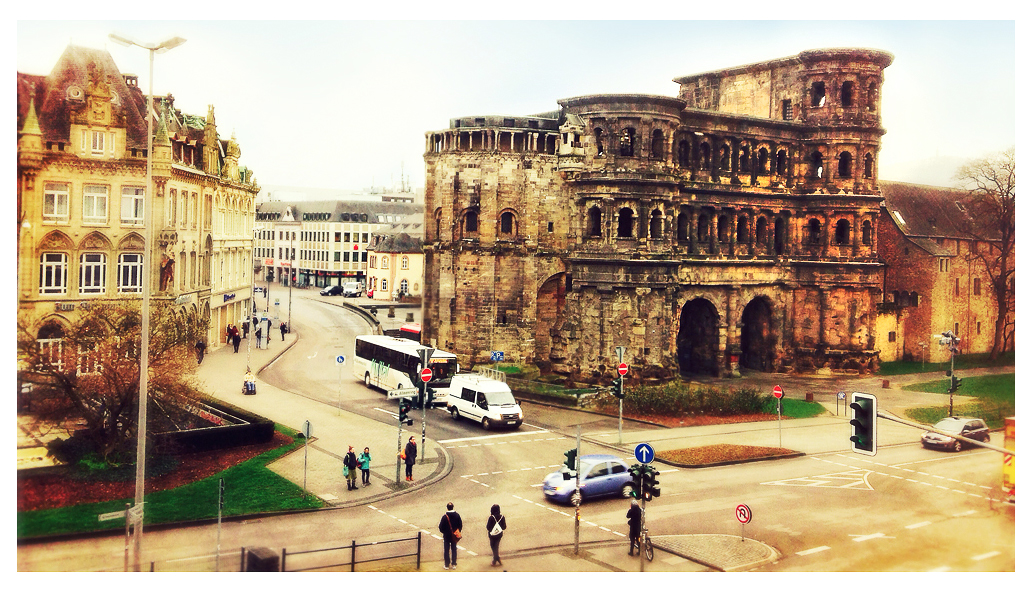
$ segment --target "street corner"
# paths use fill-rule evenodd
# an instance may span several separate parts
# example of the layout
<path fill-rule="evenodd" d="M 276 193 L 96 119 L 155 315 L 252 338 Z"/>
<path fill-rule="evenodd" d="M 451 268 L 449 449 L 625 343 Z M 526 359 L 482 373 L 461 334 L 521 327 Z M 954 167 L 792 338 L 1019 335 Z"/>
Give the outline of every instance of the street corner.
<path fill-rule="evenodd" d="M 651 536 L 653 544 L 659 551 L 667 552 L 717 570 L 725 572 L 746 571 L 778 560 L 780 553 L 774 548 L 760 541 L 740 536 L 717 534 L 692 534 L 688 535 Z"/>

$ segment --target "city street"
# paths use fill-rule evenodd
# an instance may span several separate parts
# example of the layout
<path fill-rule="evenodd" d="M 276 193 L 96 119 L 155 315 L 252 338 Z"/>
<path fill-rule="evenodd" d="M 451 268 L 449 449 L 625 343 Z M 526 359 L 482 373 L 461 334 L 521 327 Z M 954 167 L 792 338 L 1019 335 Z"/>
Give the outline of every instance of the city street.
<path fill-rule="evenodd" d="M 526 422 L 519 430 L 484 432 L 475 422 L 455 422 L 441 409 L 413 413 L 415 423 L 402 429 L 401 442 L 413 434 L 419 443 L 425 427 L 424 458 L 415 468 L 416 482 L 396 486 L 397 404 L 379 391 L 369 390 L 350 374 L 351 340 L 369 325 L 334 297 L 327 301 L 305 293 L 293 298 L 293 333 L 247 361 L 273 362 L 259 374 L 259 395 L 241 397 L 231 366 L 246 359 L 224 348 L 205 360 L 201 377 L 219 384 L 213 394 L 298 429 L 308 419 L 316 435 L 306 451 L 296 451 L 270 467 L 323 498 L 332 507 L 309 513 L 257 517 L 224 522 L 220 532 L 221 570 L 235 570 L 243 546 L 310 550 L 423 535 L 421 570 L 441 570 L 441 539 L 436 525 L 450 500 L 464 519 L 458 571 L 493 570 L 485 525 L 491 505 L 498 503 L 509 524 L 501 547 L 506 571 L 584 570 L 639 570 L 639 559 L 627 555 L 627 499 L 613 498 L 586 501 L 579 509 L 579 556 L 574 555 L 576 508 L 546 501 L 541 488 L 543 477 L 558 467 L 580 432 L 582 453 L 615 453 L 630 462 L 634 444 L 646 440 L 663 449 L 726 442 L 784 446 L 807 453 L 800 457 L 708 468 L 686 468 L 659 464 L 662 495 L 647 504 L 647 524 L 659 554 L 646 570 L 680 571 L 729 570 L 800 571 L 1015 571 L 1015 509 L 1001 500 L 1001 454 L 979 448 L 951 454 L 921 448 L 917 430 L 881 426 L 881 450 L 874 458 L 849 452 L 845 416 L 703 428 L 666 429 L 626 420 L 619 444 L 616 418 L 525 402 Z M 123 538 L 115 536 L 20 546 L 18 556 L 20 570 L 121 570 Z M 203 525 L 148 531 L 145 536 L 146 560 L 161 570 L 212 570 L 218 527 L 209 521 Z M 347 492 L 341 474 L 341 459 L 349 444 L 359 450 L 368 445 L 374 457 L 372 486 Z M 734 510 L 741 504 L 750 507 L 752 520 L 741 526 Z M 757 557 L 736 557 L 737 545 L 757 547 Z M 339 374 L 336 356 L 348 357 Z M 992 444 L 1002 444 L 1001 432 L 992 435 Z"/>

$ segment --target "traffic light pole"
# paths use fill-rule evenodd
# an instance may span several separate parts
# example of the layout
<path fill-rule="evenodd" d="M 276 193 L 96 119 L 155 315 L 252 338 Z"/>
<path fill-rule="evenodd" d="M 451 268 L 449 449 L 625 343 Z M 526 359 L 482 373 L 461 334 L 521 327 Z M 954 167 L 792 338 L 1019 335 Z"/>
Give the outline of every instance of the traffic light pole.
<path fill-rule="evenodd" d="M 577 556 L 579 549 L 580 515 L 580 506 L 581 502 L 580 493 L 580 447 L 581 427 L 579 424 L 577 430 L 576 445 L 575 478 L 575 493 L 578 493 L 579 498 L 575 507 L 575 532 L 574 551 Z"/>
<path fill-rule="evenodd" d="M 396 486 L 400 485 L 401 481 L 401 464 L 402 460 L 401 456 L 402 448 L 401 440 L 402 434 L 402 420 L 399 418 L 397 447 L 396 458 Z M 401 417 L 401 412 L 403 400 L 401 397 L 399 400 L 399 414 Z"/>
<path fill-rule="evenodd" d="M 623 405 L 623 375 L 619 373 L 619 390 L 622 394 L 619 398 L 619 420 L 618 445 L 622 445 Z M 623 354 L 626 348 L 622 346 L 618 346 L 615 348 L 618 358 L 619 370 L 623 361 Z"/>

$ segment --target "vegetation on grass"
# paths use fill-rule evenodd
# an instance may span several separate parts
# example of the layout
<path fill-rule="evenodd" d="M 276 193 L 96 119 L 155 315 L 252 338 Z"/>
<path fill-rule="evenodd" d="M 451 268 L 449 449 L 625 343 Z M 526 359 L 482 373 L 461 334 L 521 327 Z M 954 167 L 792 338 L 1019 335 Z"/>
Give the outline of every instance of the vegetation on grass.
<path fill-rule="evenodd" d="M 962 378 L 960 389 L 955 394 L 953 415 L 982 418 L 991 428 L 1003 428 L 1005 417 L 1014 416 L 1016 411 L 1015 402 L 1015 373 Z M 908 409 L 906 413 L 906 418 L 922 423 L 932 424 L 947 416 L 949 400 L 947 392 L 948 384 L 947 378 L 904 386 L 902 390 L 944 394 L 943 405 Z M 961 404 L 957 401 L 960 396 L 967 397 L 976 397 L 978 401 Z"/>
<path fill-rule="evenodd" d="M 324 503 L 312 494 L 303 492 L 299 487 L 268 469 L 266 465 L 305 443 L 303 439 L 292 438 L 292 443 L 266 452 L 220 473 L 183 486 L 146 495 L 145 525 L 163 523 L 211 519 L 217 516 L 217 507 L 219 479 L 225 479 L 225 488 L 223 515 L 227 516 L 315 508 L 321 507 Z M 61 508 L 18 513 L 18 538 L 85 532 L 124 527 L 124 518 L 99 523 L 98 516 L 104 513 L 122 511 L 131 498 L 84 504 Z M 277 425 L 277 430 L 292 437 L 296 431 Z"/>
<path fill-rule="evenodd" d="M 791 399 L 784 397 L 782 400 L 782 416 L 790 418 L 809 418 L 824 414 L 827 410 L 821 404 L 797 399 Z M 768 397 L 765 406 L 765 413 L 777 414 L 777 400 L 773 397 Z"/>
<path fill-rule="evenodd" d="M 939 372 L 943 374 L 952 367 L 950 361 L 937 363 L 914 361 L 896 361 L 892 362 L 881 362 L 878 374 L 882 376 L 890 376 L 931 372 Z M 955 357 L 955 370 L 963 370 L 977 368 L 1015 366 L 1015 352 L 1004 352 L 994 361 L 989 360 L 987 354 L 960 355 Z"/>
<path fill-rule="evenodd" d="M 657 386 L 634 386 L 625 388 L 624 408 L 627 412 L 643 415 L 658 414 L 671 416 L 716 415 L 732 415 L 764 413 L 768 397 L 755 387 L 743 387 L 732 389 L 724 389 L 712 386 L 703 386 L 690 384 L 679 381 L 674 381 Z M 605 409 L 611 405 L 617 406 L 617 399 L 608 395 L 597 398 L 597 407 Z"/>
<path fill-rule="evenodd" d="M 792 454 L 796 451 L 784 448 L 749 446 L 726 444 L 717 444 L 706 446 L 673 450 L 660 451 L 656 452 L 657 457 L 675 464 L 699 466 L 703 465 L 745 460 Z"/>

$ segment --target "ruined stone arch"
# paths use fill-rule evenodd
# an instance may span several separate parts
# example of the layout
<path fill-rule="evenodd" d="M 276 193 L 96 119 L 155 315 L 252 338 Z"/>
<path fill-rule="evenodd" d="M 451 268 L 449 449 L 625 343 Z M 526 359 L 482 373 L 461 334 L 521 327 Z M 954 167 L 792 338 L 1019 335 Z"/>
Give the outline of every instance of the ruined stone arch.
<path fill-rule="evenodd" d="M 665 156 L 665 139 L 663 131 L 660 129 L 654 129 L 652 133 L 651 142 L 651 158 L 656 159 L 663 159 Z"/>
<path fill-rule="evenodd" d="M 677 161 L 680 168 L 686 169 L 690 167 L 690 147 L 689 142 L 684 139 L 679 141 L 677 151 Z"/>
<path fill-rule="evenodd" d="M 619 209 L 617 213 L 617 238 L 630 238 L 635 237 L 636 217 L 634 209 L 628 206 L 624 206 Z"/>
<path fill-rule="evenodd" d="M 777 332 L 773 315 L 773 302 L 767 295 L 759 295 L 754 297 L 745 305 L 741 314 L 740 345 L 740 367 L 748 369 L 769 372 L 773 371 L 776 347 L 778 343 Z"/>
<path fill-rule="evenodd" d="M 654 209 L 651 214 L 649 227 L 650 235 L 649 234 L 650 239 L 663 239 L 663 226 L 664 216 L 660 209 Z"/>
<path fill-rule="evenodd" d="M 519 228 L 517 211 L 511 208 L 506 208 L 500 213 L 498 221 L 498 231 L 499 237 L 504 238 L 513 239 L 517 238 Z"/>
<path fill-rule="evenodd" d="M 683 303 L 678 318 L 678 326 L 676 342 L 676 352 L 680 373 L 687 375 L 693 374 L 720 375 L 720 334 L 721 316 L 715 303 L 704 297 L 697 297 Z"/>
<path fill-rule="evenodd" d="M 433 227 L 434 233 L 432 236 L 432 241 L 439 242 L 441 241 L 442 208 L 439 207 L 434 210 L 434 225 Z"/>
<path fill-rule="evenodd" d="M 536 311 L 534 360 L 540 367 L 552 365 L 550 359 L 553 349 L 563 349 L 562 334 L 562 327 L 565 320 L 564 312 L 566 305 L 566 272 L 561 271 L 553 274 L 546 278 L 538 288 L 536 294 Z"/>
<path fill-rule="evenodd" d="M 597 204 L 593 204 L 588 210 L 586 232 L 588 237 L 602 237 L 602 212 L 600 208 Z"/>
<path fill-rule="evenodd" d="M 853 175 L 853 155 L 848 151 L 843 151 L 838 158 L 838 176 L 842 178 L 851 178 Z"/>

